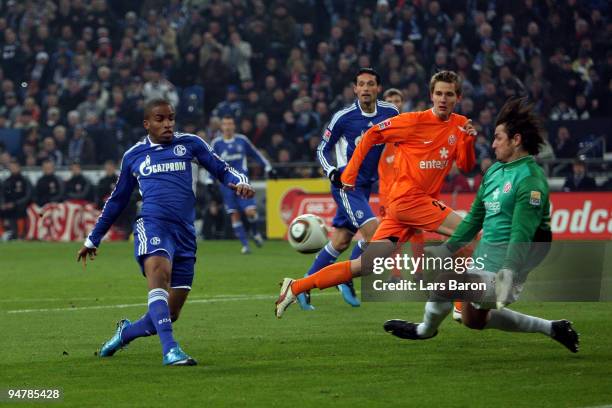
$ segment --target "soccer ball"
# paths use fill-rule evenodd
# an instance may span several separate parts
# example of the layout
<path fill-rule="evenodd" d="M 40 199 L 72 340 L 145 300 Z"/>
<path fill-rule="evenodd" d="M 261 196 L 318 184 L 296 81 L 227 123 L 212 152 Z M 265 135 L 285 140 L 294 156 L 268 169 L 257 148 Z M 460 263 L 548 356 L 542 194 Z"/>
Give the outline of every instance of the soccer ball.
<path fill-rule="evenodd" d="M 317 252 L 325 246 L 328 240 L 328 231 L 324 221 L 321 217 L 311 214 L 304 214 L 297 217 L 290 223 L 288 233 L 288 240 L 291 246 L 300 253 L 308 254 Z"/>

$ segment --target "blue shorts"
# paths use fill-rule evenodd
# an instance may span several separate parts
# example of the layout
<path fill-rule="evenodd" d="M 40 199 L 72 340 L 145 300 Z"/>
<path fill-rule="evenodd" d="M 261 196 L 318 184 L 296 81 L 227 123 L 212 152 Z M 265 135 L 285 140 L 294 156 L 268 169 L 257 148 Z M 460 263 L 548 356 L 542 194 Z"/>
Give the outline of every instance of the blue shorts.
<path fill-rule="evenodd" d="M 194 267 L 196 259 L 196 242 L 195 229 L 179 224 L 149 218 L 145 219 L 141 217 L 134 224 L 134 246 L 135 256 L 144 275 L 144 261 L 148 256 L 155 255 L 164 256 L 172 262 L 172 270 L 170 287 L 174 288 L 191 289 L 194 275 Z"/>
<path fill-rule="evenodd" d="M 241 211 L 242 213 L 246 209 L 250 207 L 256 207 L 256 202 L 254 198 L 246 199 L 241 198 L 234 193 L 236 192 L 221 184 L 220 188 L 226 212 L 229 214 Z"/>
<path fill-rule="evenodd" d="M 335 217 L 333 218 L 332 225 L 337 228 L 346 228 L 355 233 L 366 223 L 372 219 L 377 219 L 369 205 L 369 199 L 371 191 L 371 187 L 363 187 L 357 186 L 353 191 L 344 191 L 332 185 L 331 193 L 337 205 L 337 209 Z"/>

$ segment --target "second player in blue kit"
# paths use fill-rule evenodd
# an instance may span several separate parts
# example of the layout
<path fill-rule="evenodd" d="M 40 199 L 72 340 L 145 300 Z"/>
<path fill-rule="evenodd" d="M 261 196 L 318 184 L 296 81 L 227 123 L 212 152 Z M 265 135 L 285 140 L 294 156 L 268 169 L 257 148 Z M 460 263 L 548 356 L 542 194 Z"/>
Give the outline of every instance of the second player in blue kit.
<path fill-rule="evenodd" d="M 243 174 L 248 175 L 248 157 L 255 159 L 263 168 L 268 177 L 276 179 L 276 173 L 271 165 L 246 136 L 236 133 L 236 127 L 234 117 L 227 115 L 222 118 L 221 123 L 222 136 L 215 138 L 211 144 L 213 149 L 221 158 Z M 263 243 L 263 238 L 258 229 L 257 224 L 259 219 L 255 200 L 252 198 L 248 199 L 237 197 L 233 191 L 222 184 L 220 189 L 226 211 L 230 215 L 233 231 L 242 244 L 241 254 L 247 254 L 251 253 L 248 241 L 248 235 L 249 231 L 256 245 L 260 247 Z M 244 214 L 248 224 L 246 229 L 242 221 L 242 214 Z"/>
<path fill-rule="evenodd" d="M 338 207 L 333 222 L 334 230 L 331 240 L 318 254 L 306 275 L 310 275 L 335 262 L 338 256 L 347 249 L 354 235 L 360 231 L 364 239 L 356 244 L 350 258 L 355 259 L 361 255 L 364 243 L 371 239 L 379 223 L 369 204 L 369 198 L 373 184 L 378 180 L 378 164 L 384 145 L 377 146 L 370 151 L 361 167 L 354 191 L 343 191 L 340 179 L 342 171 L 350 159 L 363 134 L 371 127 L 400 113 L 393 104 L 376 99 L 381 86 L 379 73 L 370 68 L 361 68 L 353 79 L 353 89 L 357 99 L 349 106 L 334 114 L 324 133 L 323 138 L 317 150 L 317 157 L 324 171 L 330 180 L 332 195 Z M 360 302 L 356 295 L 351 281 L 338 286 L 345 301 L 353 306 L 359 306 Z M 308 295 L 302 294 L 297 298 L 302 310 L 314 310 Z M 331 154 L 335 150 L 336 162 L 334 166 Z"/>

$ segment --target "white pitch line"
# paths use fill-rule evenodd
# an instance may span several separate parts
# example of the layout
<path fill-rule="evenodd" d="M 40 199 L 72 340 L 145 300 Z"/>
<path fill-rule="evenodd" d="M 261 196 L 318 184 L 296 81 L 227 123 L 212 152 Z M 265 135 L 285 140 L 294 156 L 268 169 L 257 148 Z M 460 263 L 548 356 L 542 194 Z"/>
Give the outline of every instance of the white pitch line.
<path fill-rule="evenodd" d="M 105 305 L 74 307 L 52 308 L 30 309 L 25 309 L 9 310 L 5 312 L 8 314 L 38 313 L 51 312 L 76 311 L 87 310 L 114 309 L 120 309 L 134 307 L 142 307 L 146 304 L 142 301 L 141 303 L 127 304 Z M 208 303 L 227 302 L 240 301 L 263 300 L 269 300 L 276 299 L 278 295 L 266 295 L 260 294 L 258 295 L 221 295 L 217 297 L 189 299 L 186 301 L 190 304 L 199 303 Z M 338 295 L 332 292 L 330 293 L 323 293 L 317 294 L 317 296 Z"/>

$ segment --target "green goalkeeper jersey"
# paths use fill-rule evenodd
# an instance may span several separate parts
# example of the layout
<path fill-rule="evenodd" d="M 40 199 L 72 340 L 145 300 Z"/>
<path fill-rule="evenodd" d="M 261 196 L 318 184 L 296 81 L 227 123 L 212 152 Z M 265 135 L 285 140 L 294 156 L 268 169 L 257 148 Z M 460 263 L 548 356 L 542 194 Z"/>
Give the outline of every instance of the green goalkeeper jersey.
<path fill-rule="evenodd" d="M 482 228 L 483 232 L 481 240 L 473 256 L 474 259 L 480 257 L 487 271 L 494 272 L 502 268 L 508 268 L 518 273 L 519 280 L 524 280 L 528 271 L 530 246 L 537 230 L 550 231 L 550 214 L 549 191 L 547 180 L 540 166 L 538 166 L 532 156 L 526 156 L 508 163 L 497 162 L 488 170 L 483 179 L 470 211 L 449 240 L 450 246 L 463 245 L 471 241 Z"/>

